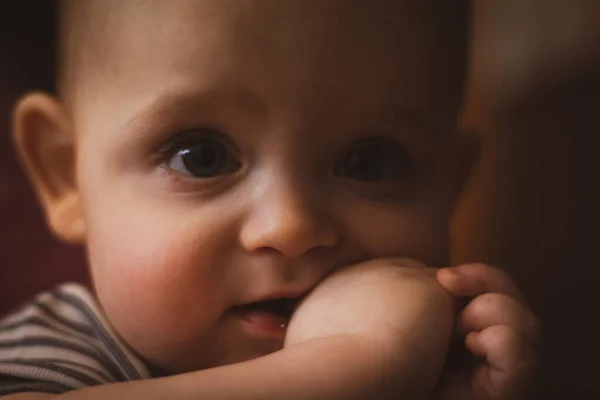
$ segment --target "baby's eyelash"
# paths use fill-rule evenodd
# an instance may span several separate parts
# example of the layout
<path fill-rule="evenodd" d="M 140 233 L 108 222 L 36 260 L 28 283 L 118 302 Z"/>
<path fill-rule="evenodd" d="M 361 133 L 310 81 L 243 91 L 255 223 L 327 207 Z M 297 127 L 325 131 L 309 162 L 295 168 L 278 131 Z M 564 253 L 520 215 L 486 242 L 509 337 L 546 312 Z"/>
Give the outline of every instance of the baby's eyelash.
<path fill-rule="evenodd" d="M 170 160 L 180 148 L 194 141 L 209 138 L 214 138 L 222 135 L 212 129 L 200 128 L 201 129 L 186 130 L 172 136 L 157 149 L 154 156 L 152 158 L 152 165 L 155 167 L 164 164 Z"/>

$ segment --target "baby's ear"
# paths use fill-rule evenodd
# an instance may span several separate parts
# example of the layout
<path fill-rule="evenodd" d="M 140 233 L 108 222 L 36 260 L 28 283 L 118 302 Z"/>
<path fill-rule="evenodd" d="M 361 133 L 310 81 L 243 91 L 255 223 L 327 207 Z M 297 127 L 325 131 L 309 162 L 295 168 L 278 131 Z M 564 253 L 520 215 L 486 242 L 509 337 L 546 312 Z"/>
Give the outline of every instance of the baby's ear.
<path fill-rule="evenodd" d="M 48 225 L 58 238 L 71 243 L 82 243 L 85 235 L 85 225 L 76 178 L 75 138 L 70 119 L 61 104 L 53 97 L 38 92 L 23 97 L 16 106 L 13 122 L 13 137 L 17 151 L 28 175 L 44 208 Z"/>
<path fill-rule="evenodd" d="M 482 149 L 482 142 L 481 137 L 477 132 L 471 131 L 462 131 L 459 135 L 459 150 L 457 156 L 458 157 L 457 162 L 456 181 L 454 185 L 455 190 L 455 201 L 458 201 L 460 197 L 464 194 L 469 184 L 475 175 L 481 159 Z"/>
<path fill-rule="evenodd" d="M 482 153 L 482 141 L 479 133 L 472 131 L 464 131 L 460 133 L 460 147 L 458 177 L 458 184 L 457 186 L 459 193 L 462 193 L 466 188 L 475 174 L 475 173 L 480 161 Z"/>

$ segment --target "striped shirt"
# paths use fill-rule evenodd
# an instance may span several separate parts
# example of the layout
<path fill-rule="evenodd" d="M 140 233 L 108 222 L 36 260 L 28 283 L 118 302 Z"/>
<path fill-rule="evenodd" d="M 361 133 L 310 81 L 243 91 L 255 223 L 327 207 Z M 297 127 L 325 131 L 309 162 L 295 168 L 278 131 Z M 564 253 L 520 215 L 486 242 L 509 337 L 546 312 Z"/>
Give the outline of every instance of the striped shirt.
<path fill-rule="evenodd" d="M 39 392 L 58 394 L 95 385 L 151 378 L 149 368 L 132 352 L 109 324 L 90 292 L 82 286 L 74 284 L 65 284 L 52 291 L 41 294 L 33 301 L 0 321 L 0 396 L 16 393 Z"/>

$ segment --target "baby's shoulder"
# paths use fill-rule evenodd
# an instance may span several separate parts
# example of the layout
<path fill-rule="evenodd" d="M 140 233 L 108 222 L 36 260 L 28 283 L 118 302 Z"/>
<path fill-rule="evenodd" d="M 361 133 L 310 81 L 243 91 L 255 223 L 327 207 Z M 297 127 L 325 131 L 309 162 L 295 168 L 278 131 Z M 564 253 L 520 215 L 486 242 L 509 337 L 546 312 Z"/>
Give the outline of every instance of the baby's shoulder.
<path fill-rule="evenodd" d="M 66 284 L 39 295 L 34 299 L 0 320 L 0 396 L 12 393 L 39 391 L 51 393 L 59 393 L 94 385 L 145 378 L 149 375 L 146 367 L 127 347 L 112 329 L 90 292 L 82 286 L 75 284 Z"/>

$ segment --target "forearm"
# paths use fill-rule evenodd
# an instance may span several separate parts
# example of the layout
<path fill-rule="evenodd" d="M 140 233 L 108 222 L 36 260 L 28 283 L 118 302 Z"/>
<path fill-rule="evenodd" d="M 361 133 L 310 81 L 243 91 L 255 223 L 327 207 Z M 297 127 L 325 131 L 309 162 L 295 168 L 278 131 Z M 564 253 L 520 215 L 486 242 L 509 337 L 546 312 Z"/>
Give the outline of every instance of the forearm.
<path fill-rule="evenodd" d="M 420 374 L 417 365 L 423 361 L 415 362 L 418 354 L 402 356 L 390 355 L 389 351 L 370 338 L 353 335 L 345 335 L 317 339 L 287 348 L 274 354 L 247 362 L 163 378 L 96 386 L 48 398 L 54 400 L 102 400 L 116 398 L 155 400 L 163 399 L 260 400 L 278 399 L 295 400 L 377 399 L 396 398 L 426 398 L 428 390 L 419 378 Z"/>
<path fill-rule="evenodd" d="M 248 400 L 269 399 L 309 400 L 374 399 L 398 398 L 401 393 L 411 394 L 408 398 L 415 399 L 427 391 L 417 385 L 419 372 L 414 362 L 420 355 L 400 357 L 396 354 L 391 355 L 389 351 L 371 338 L 351 335 L 343 335 L 312 340 L 253 361 L 209 370 L 198 376 L 202 381 L 188 380 L 187 392 L 196 394 L 200 398 Z"/>

